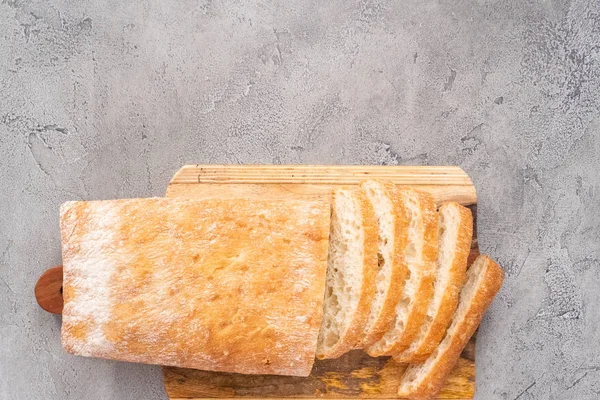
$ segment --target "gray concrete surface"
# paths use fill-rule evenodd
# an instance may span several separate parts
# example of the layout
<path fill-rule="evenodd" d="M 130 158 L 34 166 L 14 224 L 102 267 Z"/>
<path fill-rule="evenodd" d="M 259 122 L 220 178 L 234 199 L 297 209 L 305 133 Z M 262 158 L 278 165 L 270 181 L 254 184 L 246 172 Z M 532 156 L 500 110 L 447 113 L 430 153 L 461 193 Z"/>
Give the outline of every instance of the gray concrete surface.
<path fill-rule="evenodd" d="M 479 192 L 479 229 L 481 248 L 501 262 L 506 272 L 505 284 L 482 325 L 478 343 L 477 399 L 600 399 L 600 243 L 600 136 L 600 5 L 594 1 L 481 1 L 477 2 L 385 1 L 196 1 L 162 2 L 2 0 L 0 10 L 0 399 L 164 399 L 159 368 L 73 357 L 62 352 L 59 341 L 60 321 L 37 308 L 32 289 L 40 272 L 61 262 L 57 207 L 66 200 L 162 195 L 171 175 L 184 163 L 284 163 L 460 165 L 473 177 Z"/>

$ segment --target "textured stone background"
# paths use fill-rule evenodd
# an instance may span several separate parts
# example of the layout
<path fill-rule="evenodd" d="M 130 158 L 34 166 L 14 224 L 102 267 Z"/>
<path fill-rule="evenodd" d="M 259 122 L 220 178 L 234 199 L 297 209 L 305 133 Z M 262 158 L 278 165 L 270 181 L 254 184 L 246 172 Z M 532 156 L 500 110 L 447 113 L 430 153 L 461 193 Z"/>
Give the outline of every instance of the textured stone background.
<path fill-rule="evenodd" d="M 61 262 L 57 207 L 66 200 L 162 195 L 172 174 L 184 163 L 326 163 L 434 165 L 461 165 L 473 178 L 479 191 L 480 248 L 501 262 L 506 272 L 505 285 L 485 319 L 478 341 L 477 399 L 596 399 L 600 397 L 600 239 L 600 138 L 600 5 L 594 1 L 539 1 L 527 5 L 520 1 L 439 2 L 347 1 L 196 1 L 162 2 L 2 0 L 0 10 L 0 399 L 163 399 L 159 368 L 72 357 L 62 351 L 59 342 L 60 321 L 37 308 L 32 289 L 40 272 Z"/>

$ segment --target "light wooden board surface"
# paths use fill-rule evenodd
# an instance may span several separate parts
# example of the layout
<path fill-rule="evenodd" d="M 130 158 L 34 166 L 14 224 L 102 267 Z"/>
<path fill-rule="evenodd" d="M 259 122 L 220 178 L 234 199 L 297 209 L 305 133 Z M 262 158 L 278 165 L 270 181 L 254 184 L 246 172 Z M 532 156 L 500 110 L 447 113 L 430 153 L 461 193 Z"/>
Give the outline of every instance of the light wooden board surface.
<path fill-rule="evenodd" d="M 309 198 L 329 196 L 334 185 L 354 185 L 365 179 L 386 179 L 400 185 L 411 185 L 418 189 L 430 192 L 438 204 L 448 201 L 455 201 L 470 207 L 476 220 L 476 191 L 469 177 L 459 167 L 355 166 L 292 166 L 188 165 L 180 169 L 171 180 L 166 193 L 166 197 L 199 198 L 221 197 L 290 198 Z M 388 357 L 371 358 L 359 349 L 334 360 L 316 361 L 310 377 L 257 376 L 211 372 L 169 367 L 163 368 L 166 391 L 171 400 L 217 398 L 287 398 L 291 397 L 312 398 L 397 398 L 398 382 L 406 365 L 397 363 Z M 438 399 L 472 399 L 475 388 L 475 334 L 466 348 L 439 395 Z M 479 254 L 475 228 L 470 260 Z"/>
<path fill-rule="evenodd" d="M 469 177 L 458 167 L 418 167 L 396 166 L 262 166 L 189 165 L 180 169 L 171 180 L 167 190 L 167 197 L 178 197 L 199 198 L 218 197 L 222 195 L 253 196 L 264 198 L 311 198 L 330 195 L 332 185 L 349 185 L 356 184 L 365 179 L 386 179 L 401 185 L 411 185 L 417 188 L 431 193 L 439 204 L 444 201 L 455 201 L 465 205 L 476 204 L 477 198 L 475 189 Z"/>

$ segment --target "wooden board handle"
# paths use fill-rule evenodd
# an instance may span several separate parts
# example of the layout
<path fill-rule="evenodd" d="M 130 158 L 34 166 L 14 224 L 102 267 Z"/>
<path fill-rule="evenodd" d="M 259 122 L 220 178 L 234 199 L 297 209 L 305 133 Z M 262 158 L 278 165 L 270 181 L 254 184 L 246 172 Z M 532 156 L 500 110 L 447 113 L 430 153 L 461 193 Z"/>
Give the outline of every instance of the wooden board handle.
<path fill-rule="evenodd" d="M 37 301 L 41 308 L 48 312 L 55 314 L 61 314 L 63 309 L 63 285 L 63 266 L 56 266 L 45 271 L 38 280 L 35 287 L 35 296 Z"/>

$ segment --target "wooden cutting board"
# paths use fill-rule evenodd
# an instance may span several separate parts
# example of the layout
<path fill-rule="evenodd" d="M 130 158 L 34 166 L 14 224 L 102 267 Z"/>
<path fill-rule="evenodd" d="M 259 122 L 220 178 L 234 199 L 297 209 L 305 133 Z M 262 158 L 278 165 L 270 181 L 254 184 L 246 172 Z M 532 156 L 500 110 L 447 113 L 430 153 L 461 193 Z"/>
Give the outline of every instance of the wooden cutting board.
<path fill-rule="evenodd" d="M 334 185 L 354 185 L 367 178 L 391 180 L 397 184 L 408 185 L 432 193 L 438 205 L 446 201 L 456 201 L 472 209 L 475 224 L 469 264 L 479 254 L 476 226 L 476 191 L 469 177 L 459 167 L 349 166 L 252 166 L 228 165 L 188 165 L 179 170 L 168 185 L 166 196 L 186 198 L 237 197 L 272 198 L 310 198 L 329 196 Z M 165 387 L 170 400 L 218 398 L 284 398 L 288 397 L 311 398 L 396 398 L 398 384 L 406 365 L 394 362 L 390 357 L 371 358 L 359 349 L 334 360 L 316 361 L 309 377 L 258 376 L 211 372 L 170 367 L 163 367 Z M 472 399 L 475 388 L 475 334 L 466 347 L 437 399 Z M 58 314 L 62 313 L 62 266 L 48 269 L 39 279 L 35 288 L 35 295 L 40 306 L 47 311 Z"/>
<path fill-rule="evenodd" d="M 354 185 L 367 178 L 391 180 L 397 184 L 412 185 L 416 188 L 432 193 L 438 204 L 448 201 L 456 201 L 471 208 L 476 223 L 476 191 L 469 177 L 459 167 L 355 166 L 289 166 L 189 165 L 180 169 L 168 185 L 166 196 L 184 198 L 237 197 L 274 198 L 310 198 L 329 196 L 334 185 Z M 267 398 L 301 397 L 306 398 L 397 398 L 398 382 L 406 366 L 395 362 L 389 357 L 371 358 L 359 349 L 334 360 L 316 361 L 310 377 L 256 376 L 202 371 L 169 367 L 163 367 L 164 380 L 167 393 L 171 400 L 215 398 Z M 439 395 L 438 399 L 472 399 L 475 388 L 475 334 L 467 346 Z M 479 255 L 475 228 L 474 233 L 470 261 Z"/>

